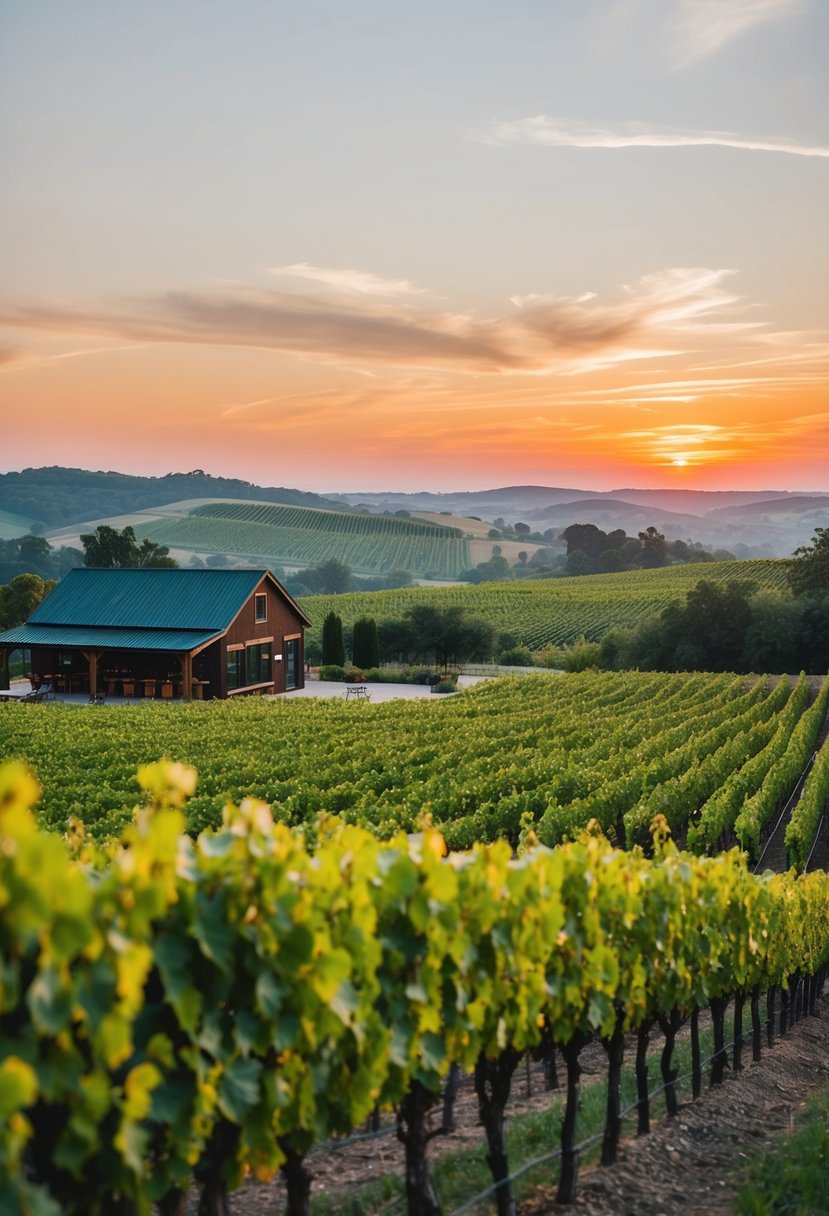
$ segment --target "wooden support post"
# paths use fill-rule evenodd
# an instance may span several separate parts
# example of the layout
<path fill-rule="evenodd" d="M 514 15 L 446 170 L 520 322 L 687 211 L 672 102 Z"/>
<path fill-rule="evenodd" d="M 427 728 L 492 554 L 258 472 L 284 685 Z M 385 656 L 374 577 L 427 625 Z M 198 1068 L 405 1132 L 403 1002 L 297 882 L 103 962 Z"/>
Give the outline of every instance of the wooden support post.
<path fill-rule="evenodd" d="M 92 651 L 90 652 L 84 652 L 84 658 L 88 661 L 89 675 L 89 690 L 90 700 L 96 697 L 98 692 L 97 681 L 97 668 L 98 662 L 101 652 Z"/>
<path fill-rule="evenodd" d="M 10 685 L 9 656 L 10 651 L 9 647 L 0 647 L 0 689 L 9 689 Z"/>
<path fill-rule="evenodd" d="M 179 655 L 179 659 L 182 670 L 182 699 L 186 701 L 192 700 L 193 693 L 192 682 L 193 677 L 192 672 L 192 652 L 186 652 Z"/>

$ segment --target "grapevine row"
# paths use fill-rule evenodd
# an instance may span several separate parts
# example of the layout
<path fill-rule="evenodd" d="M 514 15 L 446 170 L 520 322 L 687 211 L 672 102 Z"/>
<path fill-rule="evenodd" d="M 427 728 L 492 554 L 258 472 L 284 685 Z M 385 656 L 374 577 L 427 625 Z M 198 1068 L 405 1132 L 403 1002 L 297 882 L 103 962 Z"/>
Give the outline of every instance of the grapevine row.
<path fill-rule="evenodd" d="M 19 765 L 0 769 L 0 947 L 4 961 L 0 1001 L 0 1209 L 55 1216 L 59 1213 L 180 1213 L 192 1178 L 201 1188 L 201 1213 L 219 1213 L 246 1172 L 264 1180 L 281 1170 L 292 1216 L 309 1213 L 308 1152 L 315 1143 L 356 1127 L 377 1106 L 395 1106 L 405 1147 L 408 1212 L 438 1212 L 426 1161 L 426 1117 L 451 1066 L 473 1071 L 497 1182 L 509 1174 L 502 1115 L 520 1053 L 555 1042 L 568 1064 L 568 1100 L 562 1132 L 561 1198 L 572 1198 L 579 1051 L 591 1035 L 601 1036 L 609 1051 L 610 1079 L 605 1154 L 612 1160 L 618 1135 L 618 1076 L 622 1035 L 664 1024 L 669 1089 L 672 1036 L 683 1017 L 710 1003 L 717 1035 L 727 999 L 803 982 L 806 1006 L 813 1007 L 829 956 L 829 885 L 825 874 L 754 877 L 736 851 L 713 858 L 680 854 L 657 827 L 653 859 L 613 850 L 601 836 L 585 836 L 554 851 L 532 846 L 518 860 L 504 841 L 450 856 L 434 828 L 382 841 L 355 827 L 323 818 L 308 838 L 274 821 L 266 805 L 252 801 L 226 809 L 222 828 L 193 840 L 184 833 L 183 805 L 195 786 L 194 771 L 162 762 L 139 774 L 149 801 L 119 842 L 104 850 L 90 844 L 75 824 L 69 844 L 37 828 L 31 809 L 39 790 Z"/>
<path fill-rule="evenodd" d="M 694 850 L 711 847 L 697 826 L 704 803 L 735 783 L 757 781 L 754 763 L 767 769 L 761 786 L 743 803 L 733 829 L 756 859 L 761 836 L 744 830 L 747 814 L 769 787 L 772 807 L 790 793 L 811 752 L 829 689 L 804 713 L 803 680 L 791 694 L 789 680 L 752 681 L 728 675 L 589 672 L 565 676 L 531 675 L 490 681 L 444 702 L 433 698 L 356 706 L 337 699 L 179 705 L 106 706 L 94 714 L 80 714 L 74 706 L 5 706 L 0 724 L 2 756 L 29 762 L 45 787 L 39 814 L 42 824 L 63 832 L 68 815 L 76 814 L 98 839 L 117 834 L 135 794 L 133 765 L 166 753 L 199 769 L 201 786 L 188 805 L 190 831 L 219 824 L 225 800 L 257 797 L 274 805 L 285 822 L 299 824 L 326 810 L 383 836 L 413 829 L 425 809 L 455 849 L 505 836 L 514 847 L 530 826 L 548 846 L 575 835 L 593 819 L 619 841 L 645 840 L 651 816 L 663 811 L 680 837 L 689 821 Z"/>
<path fill-rule="evenodd" d="M 460 529 L 417 518 L 364 514 L 357 512 L 337 512 L 323 509 L 292 506 L 256 504 L 243 502 L 233 503 L 214 502 L 197 507 L 190 512 L 191 517 L 221 518 L 294 529 L 307 529 L 346 534 L 355 532 L 385 536 L 407 535 L 436 537 L 442 539 L 462 536 Z"/>
<path fill-rule="evenodd" d="M 369 615 L 377 620 L 400 619 L 411 606 L 424 601 L 446 607 L 460 604 L 469 614 L 486 619 L 499 632 L 510 633 L 533 651 L 548 645 L 567 645 L 582 637 L 597 641 L 612 628 L 633 626 L 657 614 L 672 601 L 681 600 L 702 577 L 715 582 L 746 581 L 766 590 L 786 588 L 786 562 L 768 559 L 694 565 L 593 576 L 518 581 L 474 586 L 407 588 L 375 592 L 349 593 L 344 595 L 303 597 L 302 606 L 316 624 L 309 636 L 316 636 L 327 612 L 336 611 L 348 627 L 359 617 Z"/>
<path fill-rule="evenodd" d="M 468 541 L 450 530 L 427 524 L 408 528 L 394 527 L 411 521 L 390 519 L 386 528 L 359 527 L 364 519 L 373 520 L 379 518 L 356 515 L 332 516 L 335 520 L 342 518 L 351 526 L 341 529 L 264 523 L 238 518 L 194 513 L 184 518 L 172 518 L 148 524 L 147 532 L 151 539 L 168 547 L 210 553 L 229 553 L 258 562 L 310 566 L 335 557 L 362 573 L 384 573 L 392 569 L 407 569 L 420 576 L 428 572 L 434 577 L 453 578 L 470 565 Z M 307 510 L 308 517 L 323 516 L 327 513 Z M 282 508 L 286 515 L 300 508 Z"/>
<path fill-rule="evenodd" d="M 794 789 L 811 756 L 829 705 L 829 679 L 826 679 L 813 705 L 806 709 L 787 740 L 780 740 L 778 755 L 766 774 L 762 785 L 744 804 L 735 820 L 735 834 L 740 844 L 755 860 L 759 855 L 762 836 L 777 810 L 783 805 Z"/>

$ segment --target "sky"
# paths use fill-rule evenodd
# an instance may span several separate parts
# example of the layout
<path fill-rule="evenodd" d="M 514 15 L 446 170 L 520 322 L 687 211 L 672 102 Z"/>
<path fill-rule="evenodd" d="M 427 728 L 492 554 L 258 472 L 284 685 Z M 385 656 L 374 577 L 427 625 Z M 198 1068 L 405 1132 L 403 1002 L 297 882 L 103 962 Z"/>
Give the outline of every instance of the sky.
<path fill-rule="evenodd" d="M 511 485 L 829 490 L 829 72 L 829 4 L 821 0 L 356 0 L 4 0 L 0 19 L 0 471 L 55 464 L 157 475 L 190 469 L 313 490 L 459 490 Z"/>

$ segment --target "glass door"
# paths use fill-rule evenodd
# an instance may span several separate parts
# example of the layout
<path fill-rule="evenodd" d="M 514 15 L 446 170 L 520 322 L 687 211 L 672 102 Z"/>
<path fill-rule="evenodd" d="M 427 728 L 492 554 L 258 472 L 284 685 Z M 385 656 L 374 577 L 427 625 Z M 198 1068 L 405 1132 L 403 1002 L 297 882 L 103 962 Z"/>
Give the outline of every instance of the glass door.
<path fill-rule="evenodd" d="M 299 639 L 291 639 L 284 642 L 284 657 L 285 663 L 286 691 L 296 689 L 299 685 L 299 666 L 300 646 Z"/>

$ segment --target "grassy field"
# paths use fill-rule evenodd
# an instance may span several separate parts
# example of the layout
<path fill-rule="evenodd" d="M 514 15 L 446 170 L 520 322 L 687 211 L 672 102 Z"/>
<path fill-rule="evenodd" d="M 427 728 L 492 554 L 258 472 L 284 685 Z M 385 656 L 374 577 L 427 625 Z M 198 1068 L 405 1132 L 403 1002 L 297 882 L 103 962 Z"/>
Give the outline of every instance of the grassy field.
<path fill-rule="evenodd" d="M 0 540 L 16 539 L 29 533 L 33 525 L 36 521 L 32 518 L 5 511 L 0 511 Z"/>

